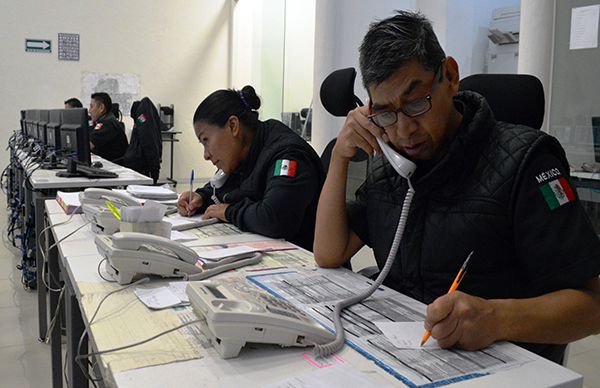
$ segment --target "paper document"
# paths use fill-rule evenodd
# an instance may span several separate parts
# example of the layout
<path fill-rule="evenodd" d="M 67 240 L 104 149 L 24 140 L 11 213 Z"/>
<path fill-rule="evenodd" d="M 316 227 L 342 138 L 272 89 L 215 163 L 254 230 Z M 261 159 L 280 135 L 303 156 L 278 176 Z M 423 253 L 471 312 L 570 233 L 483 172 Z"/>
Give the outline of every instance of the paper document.
<path fill-rule="evenodd" d="M 161 204 L 157 202 L 148 200 L 143 206 L 125 206 L 120 209 L 122 221 L 132 223 L 155 222 L 159 222 L 162 220 L 167 209 L 167 205 Z"/>
<path fill-rule="evenodd" d="M 598 48 L 598 30 L 600 10 L 600 5 L 592 5 L 589 6 L 573 8 L 571 12 L 570 44 L 569 47 L 572 50 L 579 49 L 594 48 Z"/>
<path fill-rule="evenodd" d="M 206 260 L 213 261 L 217 262 L 228 257 L 239 256 L 254 252 L 257 252 L 257 249 L 250 247 L 241 245 L 236 247 L 217 249 L 214 250 L 197 252 L 199 257 Z"/>
<path fill-rule="evenodd" d="M 157 288 L 136 288 L 134 291 L 135 294 L 142 303 L 151 309 L 162 309 L 175 306 L 181 304 L 182 302 L 176 294 L 171 291 L 169 287 L 159 287 Z"/>
<path fill-rule="evenodd" d="M 136 197 L 148 199 L 163 200 L 174 199 L 178 199 L 178 194 L 170 189 L 162 186 L 159 187 L 155 186 L 129 185 L 127 188 L 127 192 Z"/>
<path fill-rule="evenodd" d="M 180 231 L 200 227 L 217 223 L 219 221 L 217 218 L 203 219 L 203 214 L 196 215 L 188 217 L 177 214 L 174 214 L 164 218 L 163 220 L 168 222 L 172 224 L 172 230 Z"/>
<path fill-rule="evenodd" d="M 507 369 L 533 360 L 526 351 L 507 343 L 497 343 L 481 351 L 470 352 L 457 349 L 415 348 L 398 349 L 386 336 L 379 327 L 380 322 L 414 322 L 419 331 L 407 336 L 419 343 L 424 332 L 425 305 L 386 287 L 382 287 L 369 298 L 344 310 L 341 317 L 346 335 L 347 346 L 351 346 L 383 368 L 387 372 L 410 386 L 417 386 L 431 384 L 442 385 L 458 379 L 476 378 L 481 375 Z M 367 288 L 372 282 L 366 278 L 347 270 L 323 270 L 295 269 L 247 276 L 247 278 L 261 287 L 285 299 L 329 328 L 333 328 L 332 314 L 334 302 L 351 296 Z M 398 335 L 401 339 L 405 335 Z"/>
<path fill-rule="evenodd" d="M 329 367 L 315 370 L 301 374 L 297 376 L 286 379 L 276 383 L 263 386 L 263 388 L 305 388 L 309 387 L 314 388 L 373 388 L 382 386 L 379 383 L 371 379 L 366 375 L 355 369 L 346 365 L 336 365 Z"/>
<path fill-rule="evenodd" d="M 184 232 L 173 230 L 172 229 L 170 239 L 174 241 L 180 241 L 178 242 L 188 241 L 192 241 L 196 239 L 196 237 L 195 236 Z"/>
<path fill-rule="evenodd" d="M 380 329 L 388 340 L 397 348 L 410 349 L 441 349 L 435 338 L 430 337 L 426 343 L 421 347 L 420 343 L 425 332 L 423 321 L 419 321 L 415 322 L 374 322 L 376 326 Z"/>

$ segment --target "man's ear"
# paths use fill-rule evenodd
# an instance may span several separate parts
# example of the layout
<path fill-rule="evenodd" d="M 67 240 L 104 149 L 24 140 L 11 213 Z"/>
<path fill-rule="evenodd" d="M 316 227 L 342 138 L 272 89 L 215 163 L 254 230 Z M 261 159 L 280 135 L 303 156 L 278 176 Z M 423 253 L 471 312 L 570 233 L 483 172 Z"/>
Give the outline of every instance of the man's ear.
<path fill-rule="evenodd" d="M 458 94 L 460 82 L 459 75 L 459 70 L 458 65 L 456 61 L 453 57 L 449 56 L 446 59 L 446 63 L 444 67 L 445 68 L 444 73 L 445 78 L 449 81 L 449 85 L 454 95 Z"/>

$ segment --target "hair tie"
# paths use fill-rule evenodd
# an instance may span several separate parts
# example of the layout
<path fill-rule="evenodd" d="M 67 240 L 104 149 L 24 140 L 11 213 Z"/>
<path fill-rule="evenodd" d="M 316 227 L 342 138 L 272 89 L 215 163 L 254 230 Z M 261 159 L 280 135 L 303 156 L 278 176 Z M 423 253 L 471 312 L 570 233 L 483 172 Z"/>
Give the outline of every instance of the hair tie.
<path fill-rule="evenodd" d="M 238 93 L 243 104 L 247 110 L 252 110 L 252 109 L 246 100 L 244 96 L 242 91 L 239 91 Z"/>

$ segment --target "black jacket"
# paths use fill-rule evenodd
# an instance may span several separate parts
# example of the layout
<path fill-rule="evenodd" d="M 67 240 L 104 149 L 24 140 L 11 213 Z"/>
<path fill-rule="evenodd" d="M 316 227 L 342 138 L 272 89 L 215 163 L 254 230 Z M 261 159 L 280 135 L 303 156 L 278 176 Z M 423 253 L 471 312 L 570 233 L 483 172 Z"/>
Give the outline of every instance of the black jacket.
<path fill-rule="evenodd" d="M 576 199 L 552 210 L 542 194 L 543 185 L 553 184 L 555 178 L 562 177 L 568 181 L 569 167 L 564 152 L 556 139 L 538 130 L 496 121 L 485 100 L 475 93 L 464 92 L 457 95 L 457 106 L 463 109 L 463 121 L 455 137 L 448 146 L 448 152 L 439 162 L 419 163 L 412 179 L 415 195 L 396 259 L 384 284 L 428 304 L 446 292 L 469 252 L 474 251 L 468 272 L 460 286 L 461 291 L 487 299 L 503 298 L 529 298 L 566 288 L 579 288 L 600 272 L 600 244 L 580 204 Z M 348 207 L 350 227 L 366 244 L 372 247 L 379 267 L 383 268 L 394 234 L 407 187 L 407 180 L 398 177 L 387 163 L 379 163 L 359 191 L 358 201 Z M 561 359 L 564 346 L 532 344 L 524 346 L 558 363 Z"/>
<path fill-rule="evenodd" d="M 123 159 L 122 165 L 148 176 L 154 179 L 154 183 L 158 180 L 159 174 L 162 151 L 162 145 L 160 127 L 160 119 L 157 109 L 148 97 L 144 97 L 132 110 L 132 117 L 134 120 L 134 125 L 131 136 L 131 140 Z"/>
<path fill-rule="evenodd" d="M 269 120 L 259 123 L 254 135 L 248 156 L 234 173 L 229 176 L 224 186 L 215 192 L 221 202 L 230 204 L 226 211 L 227 220 L 245 231 L 256 233 L 275 238 L 283 238 L 311 251 L 312 249 L 317 204 L 324 178 L 324 172 L 319 158 L 311 146 L 282 123 L 275 120 Z M 213 189 L 208 185 L 196 191 L 202 196 L 203 206 L 198 212 L 203 212 L 212 202 Z M 287 176 L 279 175 L 278 166 L 285 160 L 295 162 L 295 170 Z"/>
<path fill-rule="evenodd" d="M 90 141 L 94 146 L 93 153 L 102 157 L 110 161 L 114 161 L 122 157 L 126 152 L 128 145 L 127 137 L 121 125 L 112 112 L 109 112 L 97 120 L 90 134 Z"/>

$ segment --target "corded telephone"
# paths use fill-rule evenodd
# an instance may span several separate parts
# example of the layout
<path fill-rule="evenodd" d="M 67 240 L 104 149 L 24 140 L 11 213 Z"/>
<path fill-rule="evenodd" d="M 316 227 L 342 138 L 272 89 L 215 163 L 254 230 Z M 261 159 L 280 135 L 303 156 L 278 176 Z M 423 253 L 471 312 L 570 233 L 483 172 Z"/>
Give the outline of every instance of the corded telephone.
<path fill-rule="evenodd" d="M 186 290 L 192 307 L 197 314 L 205 317 L 209 331 L 207 334 L 215 348 L 222 358 L 228 358 L 237 357 L 241 349 L 247 342 L 277 344 L 283 347 L 290 346 L 304 347 L 320 343 L 325 343 L 333 340 L 335 336 L 304 313 L 286 301 L 259 290 L 246 283 L 244 279 L 232 279 L 226 282 L 209 281 L 193 282 L 188 283 Z"/>
<path fill-rule="evenodd" d="M 393 241 L 385 263 L 374 283 L 367 289 L 358 294 L 339 301 L 334 305 L 333 320 L 335 326 L 336 336 L 335 340 L 323 345 L 315 345 L 314 352 L 318 355 L 325 356 L 338 351 L 343 347 L 345 339 L 343 325 L 340 317 L 342 309 L 355 304 L 369 297 L 382 284 L 390 270 L 395 260 L 401 238 L 405 228 L 408 214 L 414 193 L 410 178 L 416 169 L 416 164 L 402 156 L 381 140 L 378 136 L 376 139 L 385 157 L 397 173 L 408 181 L 409 189 L 404 200 L 400 217 Z"/>
<path fill-rule="evenodd" d="M 227 180 L 228 176 L 225 174 L 223 170 L 219 169 L 218 169 L 216 173 L 211 177 L 209 182 L 213 189 L 213 193 L 211 197 L 211 198 L 215 204 L 220 204 L 220 202 L 216 195 L 216 189 L 220 188 L 224 185 Z"/>
<path fill-rule="evenodd" d="M 107 200 L 111 202 L 115 207 L 120 208 L 123 206 L 140 206 L 141 202 L 138 201 L 131 196 L 124 193 L 118 192 L 112 190 L 100 188 L 88 188 L 78 194 L 82 205 L 87 204 L 105 206 L 105 201 Z"/>
<path fill-rule="evenodd" d="M 103 235 L 97 235 L 95 241 L 98 251 L 106 259 L 105 270 L 113 276 L 119 284 L 129 284 L 136 274 L 152 274 L 164 277 L 181 277 L 191 280 L 197 280 L 204 279 L 225 271 L 260 262 L 262 254 L 253 252 L 222 259 L 218 264 L 206 265 L 196 252 L 181 243 L 162 237 L 148 234 L 131 232 L 118 232 L 111 236 Z"/>
<path fill-rule="evenodd" d="M 120 227 L 120 222 L 108 208 L 105 204 L 107 200 L 119 209 L 123 206 L 138 206 L 141 204 L 132 197 L 126 194 L 102 188 L 87 188 L 79 194 L 80 203 L 85 217 L 90 222 L 92 230 L 96 233 L 105 234 L 112 234 L 118 231 Z"/>

